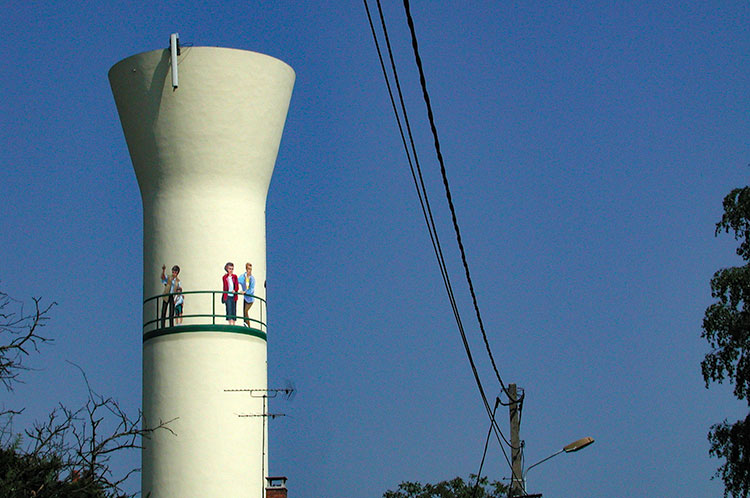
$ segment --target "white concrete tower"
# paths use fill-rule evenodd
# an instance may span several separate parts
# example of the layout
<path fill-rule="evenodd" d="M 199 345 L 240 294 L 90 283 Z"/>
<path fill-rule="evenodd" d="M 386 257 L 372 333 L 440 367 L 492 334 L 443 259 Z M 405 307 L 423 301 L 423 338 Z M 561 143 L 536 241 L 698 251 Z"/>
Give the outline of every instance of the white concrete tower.
<path fill-rule="evenodd" d="M 169 48 L 134 55 L 115 64 L 109 72 L 110 83 L 141 192 L 144 218 L 143 279 L 143 409 L 146 427 L 168 420 L 174 434 L 161 429 L 145 440 L 142 458 L 142 493 L 144 497 L 262 497 L 268 469 L 266 427 L 261 394 L 267 387 L 265 282 L 266 278 L 265 216 L 266 197 L 296 76 L 288 65 L 272 57 L 247 51 L 209 47 L 183 47 L 176 59 L 179 75 L 177 87 Z M 236 325 L 229 324 L 222 298 L 224 265 L 233 261 L 236 275 L 244 274 L 246 262 L 252 263 L 256 298 L 250 310 L 249 327 L 243 323 L 243 296 L 238 296 Z M 184 297 L 183 322 L 170 321 L 169 300 L 164 322 L 161 318 L 165 287 L 161 280 L 162 264 L 169 278 L 173 264 L 180 267 L 179 277 Z M 258 389 L 258 398 L 246 393 L 230 393 L 226 389 Z"/>

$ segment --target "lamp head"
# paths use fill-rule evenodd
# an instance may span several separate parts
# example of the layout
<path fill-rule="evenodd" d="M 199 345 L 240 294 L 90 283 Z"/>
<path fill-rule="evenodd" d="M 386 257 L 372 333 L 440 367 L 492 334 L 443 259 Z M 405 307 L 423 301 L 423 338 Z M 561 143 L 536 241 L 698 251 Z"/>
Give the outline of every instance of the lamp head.
<path fill-rule="evenodd" d="M 563 449 L 566 453 L 574 452 L 579 450 L 595 442 L 594 438 L 588 437 L 584 437 L 565 446 Z"/>

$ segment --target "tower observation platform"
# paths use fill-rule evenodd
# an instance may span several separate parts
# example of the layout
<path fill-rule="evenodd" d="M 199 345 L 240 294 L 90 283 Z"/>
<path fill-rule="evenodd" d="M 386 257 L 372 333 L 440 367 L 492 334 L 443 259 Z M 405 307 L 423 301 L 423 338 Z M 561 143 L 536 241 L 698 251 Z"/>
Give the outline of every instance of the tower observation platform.
<path fill-rule="evenodd" d="M 185 291 L 181 292 L 188 304 L 203 301 L 202 305 L 198 304 L 197 309 L 204 310 L 209 308 L 205 303 L 210 303 L 210 313 L 191 312 L 186 311 L 179 315 L 161 315 L 161 304 L 165 298 L 175 297 L 176 293 L 161 294 L 144 300 L 144 317 L 153 316 L 143 324 L 143 341 L 164 335 L 195 332 L 220 332 L 251 335 L 267 341 L 266 304 L 265 299 L 253 295 L 254 303 L 246 319 L 242 313 L 231 315 L 225 314 L 225 306 L 221 301 L 223 291 L 207 290 L 203 291 Z M 224 322 L 230 319 L 237 321 L 233 326 Z"/>

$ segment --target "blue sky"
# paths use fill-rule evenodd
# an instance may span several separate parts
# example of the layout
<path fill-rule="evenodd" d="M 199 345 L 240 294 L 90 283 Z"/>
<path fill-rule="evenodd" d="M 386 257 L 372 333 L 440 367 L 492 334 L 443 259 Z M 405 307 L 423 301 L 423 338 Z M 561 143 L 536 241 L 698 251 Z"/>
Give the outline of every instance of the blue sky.
<path fill-rule="evenodd" d="M 0 283 L 2 290 L 28 303 L 32 295 L 59 302 L 46 331 L 56 342 L 34 357 L 24 385 L 2 399 L 5 406 L 28 406 L 17 427 L 43 416 L 61 400 L 73 406 L 84 401 L 84 382 L 69 360 L 84 368 L 94 388 L 137 411 L 141 387 L 141 200 L 107 80 L 107 69 L 128 55 L 167 46 L 170 33 L 178 31 L 184 43 L 249 49 L 278 57 L 295 68 L 297 79 L 268 200 L 269 387 L 293 383 L 298 391 L 294 400 L 274 402 L 271 410 L 288 414 L 271 422 L 271 473 L 286 475 L 294 498 L 377 497 L 403 480 L 436 481 L 477 472 L 488 425 L 439 276 L 389 104 L 363 5 L 358 2 L 224 2 L 210 7 L 201 2 L 8 2 L 0 23 L 6 41 L 0 51 L 0 198 Z M 448 174 L 484 321 L 503 380 L 523 386 L 527 394 L 521 430 L 528 466 L 581 436 L 593 436 L 597 443 L 577 454 L 558 456 L 529 473 L 529 490 L 549 497 L 718 496 L 723 486 L 709 479 L 719 462 L 709 458 L 706 436 L 710 424 L 747 413 L 725 385 L 705 390 L 698 365 L 708 347 L 699 334 L 703 310 L 711 301 L 708 282 L 716 268 L 739 263 L 730 236 L 713 238 L 724 194 L 746 184 L 749 164 L 750 8 L 746 2 L 557 2 L 541 6 L 520 2 L 415 2 L 412 8 Z M 401 2 L 385 2 L 384 7 L 454 288 L 485 386 L 493 397 L 498 392 L 472 314 L 434 156 Z M 493 480 L 510 475 L 497 442 L 491 444 L 485 470 Z M 135 453 L 117 462 L 124 468 L 139 464 Z"/>

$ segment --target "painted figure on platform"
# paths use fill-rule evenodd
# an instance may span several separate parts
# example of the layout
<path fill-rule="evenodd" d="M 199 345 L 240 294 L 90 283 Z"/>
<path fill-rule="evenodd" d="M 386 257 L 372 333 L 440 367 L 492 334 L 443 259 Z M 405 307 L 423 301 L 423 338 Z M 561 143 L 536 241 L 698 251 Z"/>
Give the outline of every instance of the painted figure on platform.
<path fill-rule="evenodd" d="M 161 327 L 165 329 L 165 325 L 167 310 L 169 313 L 169 324 L 171 328 L 174 324 L 175 302 L 175 294 L 177 289 L 181 284 L 179 277 L 180 267 L 176 265 L 172 266 L 171 275 L 167 277 L 165 273 L 166 265 L 162 264 L 161 280 L 164 285 L 162 306 L 161 311 Z"/>
<path fill-rule="evenodd" d="M 181 325 L 183 323 L 183 319 L 184 295 L 182 294 L 183 290 L 179 285 L 176 290 L 175 303 L 175 321 L 177 325 Z"/>
<path fill-rule="evenodd" d="M 249 311 L 254 302 L 255 284 L 255 278 L 252 274 L 252 264 L 248 262 L 246 265 L 246 272 L 240 276 L 239 281 L 244 295 L 243 304 L 243 313 L 245 326 L 250 327 Z"/>
<path fill-rule="evenodd" d="M 230 325 L 235 325 L 236 319 L 236 302 L 238 298 L 238 293 L 239 289 L 238 278 L 233 272 L 234 266 L 232 262 L 226 262 L 224 269 L 226 273 L 222 278 L 223 286 L 222 302 L 225 304 L 226 310 L 226 318 Z"/>

